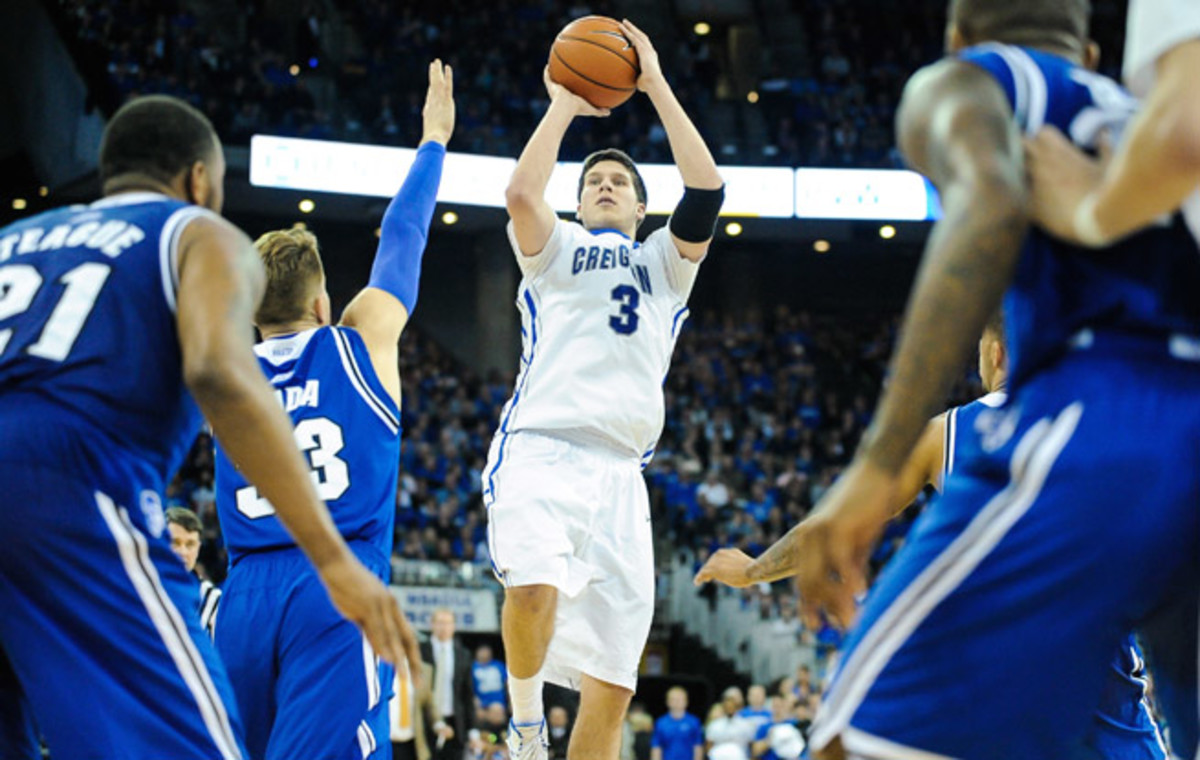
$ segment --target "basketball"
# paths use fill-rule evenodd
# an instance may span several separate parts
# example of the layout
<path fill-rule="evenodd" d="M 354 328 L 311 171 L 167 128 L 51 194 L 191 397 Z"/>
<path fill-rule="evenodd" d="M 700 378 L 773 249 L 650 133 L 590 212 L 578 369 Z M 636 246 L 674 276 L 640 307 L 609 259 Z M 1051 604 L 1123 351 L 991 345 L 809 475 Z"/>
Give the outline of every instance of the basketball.
<path fill-rule="evenodd" d="M 629 99 L 636 91 L 636 82 L 640 69 L 637 52 L 615 19 L 601 16 L 587 16 L 575 20 L 562 29 L 555 39 L 550 52 L 549 69 L 551 79 L 598 108 L 615 108 Z"/>

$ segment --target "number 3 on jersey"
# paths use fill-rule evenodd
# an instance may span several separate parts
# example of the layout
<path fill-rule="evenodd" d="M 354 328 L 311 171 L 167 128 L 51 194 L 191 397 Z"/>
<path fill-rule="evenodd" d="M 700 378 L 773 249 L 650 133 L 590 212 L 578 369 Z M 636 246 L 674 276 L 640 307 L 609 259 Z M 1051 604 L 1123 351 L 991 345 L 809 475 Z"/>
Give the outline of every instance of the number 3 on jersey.
<path fill-rule="evenodd" d="M 609 323 L 610 328 L 615 332 L 622 335 L 631 335 L 638 329 L 639 317 L 636 311 L 640 302 L 640 296 L 638 290 L 630 285 L 621 285 L 614 288 L 611 293 L 611 299 L 621 304 L 617 315 L 610 316 Z"/>
<path fill-rule="evenodd" d="M 312 470 L 311 475 L 320 498 L 326 502 L 334 500 L 343 495 L 350 485 L 347 464 L 336 456 L 345 445 L 341 427 L 325 417 L 300 420 L 296 425 L 294 434 L 298 447 L 308 456 Z M 237 509 L 252 520 L 274 514 L 275 509 L 268 500 L 260 496 L 254 486 L 245 486 L 236 492 Z"/>

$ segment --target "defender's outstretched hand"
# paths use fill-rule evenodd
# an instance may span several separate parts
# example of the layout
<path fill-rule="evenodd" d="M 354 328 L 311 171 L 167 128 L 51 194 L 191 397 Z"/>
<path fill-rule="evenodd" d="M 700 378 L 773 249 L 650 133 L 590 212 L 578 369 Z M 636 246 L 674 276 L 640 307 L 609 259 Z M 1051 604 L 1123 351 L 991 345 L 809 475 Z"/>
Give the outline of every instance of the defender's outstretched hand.
<path fill-rule="evenodd" d="M 694 585 L 699 586 L 709 582 L 716 582 L 736 588 L 742 588 L 753 584 L 757 581 L 750 578 L 748 571 L 754 560 L 739 549 L 726 548 L 719 550 L 710 557 L 697 573 L 694 579 Z"/>
<path fill-rule="evenodd" d="M 611 114 L 611 109 L 595 107 L 583 98 L 573 93 L 562 85 L 554 81 L 550 75 L 549 66 L 546 66 L 543 73 L 543 80 L 548 94 L 552 102 L 566 102 L 571 106 L 575 116 L 606 117 Z"/>
<path fill-rule="evenodd" d="M 429 65 L 429 82 L 422 114 L 423 118 L 423 130 L 422 143 L 433 141 L 446 145 L 451 137 L 455 122 L 455 106 L 453 98 L 453 71 L 449 65 L 443 65 L 440 59 L 436 59 Z"/>
<path fill-rule="evenodd" d="M 641 73 L 637 80 L 637 86 L 640 91 L 647 92 L 656 86 L 665 84 L 666 81 L 661 69 L 658 56 L 648 36 L 628 19 L 620 21 L 620 26 L 638 54 Z"/>
<path fill-rule="evenodd" d="M 352 556 L 322 566 L 318 571 L 333 604 L 339 613 L 359 627 L 377 654 L 403 671 L 406 663 L 414 684 L 419 684 L 421 673 L 421 662 L 418 641 L 397 600 L 384 584 Z"/>

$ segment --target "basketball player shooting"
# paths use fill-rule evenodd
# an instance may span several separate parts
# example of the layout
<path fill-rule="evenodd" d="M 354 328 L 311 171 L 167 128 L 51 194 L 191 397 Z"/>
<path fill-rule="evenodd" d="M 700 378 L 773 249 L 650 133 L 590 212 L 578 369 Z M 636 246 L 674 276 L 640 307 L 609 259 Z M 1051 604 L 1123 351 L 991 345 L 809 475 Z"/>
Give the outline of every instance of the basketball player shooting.
<path fill-rule="evenodd" d="M 646 213 L 646 188 L 632 160 L 620 150 L 604 150 L 587 157 L 579 184 L 576 222 L 560 221 L 544 197 L 564 135 L 575 117 L 608 115 L 546 77 L 550 106 L 522 153 L 507 189 L 508 235 L 523 276 L 517 301 L 525 337 L 519 377 L 495 435 L 484 476 L 484 498 L 489 510 L 489 545 L 495 573 L 507 589 L 501 622 L 514 712 L 508 743 L 514 760 L 547 757 L 541 689 L 545 680 L 581 691 L 580 709 L 568 752 L 570 758 L 617 758 L 623 717 L 637 681 L 637 668 L 653 615 L 654 573 L 648 494 L 640 470 L 651 456 L 664 422 L 663 380 L 699 266 L 708 249 L 723 198 L 723 183 L 711 154 L 666 82 L 648 36 L 627 21 L 620 27 L 641 59 L 637 88 L 648 95 L 664 127 L 686 190 L 668 225 L 638 244 L 634 236 Z"/>

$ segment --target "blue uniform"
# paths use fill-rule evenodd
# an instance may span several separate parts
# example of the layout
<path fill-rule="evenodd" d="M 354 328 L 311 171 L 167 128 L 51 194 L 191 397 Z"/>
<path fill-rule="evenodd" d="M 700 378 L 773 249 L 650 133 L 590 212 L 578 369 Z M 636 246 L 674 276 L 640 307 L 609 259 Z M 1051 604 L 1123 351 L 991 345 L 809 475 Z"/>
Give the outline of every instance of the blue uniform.
<path fill-rule="evenodd" d="M 1088 743 L 1104 760 L 1165 760 L 1167 754 L 1160 732 L 1148 705 L 1145 665 L 1135 637 L 1129 633 L 1122 641 L 1109 665 L 1099 706 L 1095 713 Z M 994 392 L 963 406 L 952 409 L 947 413 L 942 479 L 943 485 L 954 471 L 955 462 L 982 455 L 979 438 L 975 432 L 978 418 L 988 410 L 1002 407 L 1007 397 L 1005 392 Z"/>
<path fill-rule="evenodd" d="M 197 618 L 198 584 L 169 549 L 162 506 L 163 489 L 200 430 L 200 414 L 183 381 L 176 323 L 177 243 L 187 223 L 209 212 L 153 193 L 125 193 L 85 206 L 56 209 L 0 230 L 0 482 L 4 482 L 3 521 L 12 539 L 0 557 L 0 639 L 55 758 L 241 758 L 240 727 L 223 668 Z M 6 721 L 0 741 L 0 757 L 26 757 L 27 738 L 16 737 Z"/>
<path fill-rule="evenodd" d="M 1103 252 L 1086 252 L 1052 240 L 1036 229 L 1029 234 L 1005 303 L 1011 395 L 1003 408 L 981 410 L 973 426 L 978 452 L 958 458 L 940 502 L 917 521 L 906 545 L 877 581 L 845 649 L 810 738 L 819 750 L 839 735 L 848 753 L 871 757 L 1055 760 L 1098 757 L 1089 742 L 1113 653 L 1125 637 L 1169 599 L 1166 592 L 1184 576 L 1194 595 L 1200 500 L 1200 362 L 1200 251 L 1178 216 Z M 1118 85 L 1055 56 L 1015 46 L 987 45 L 967 50 L 961 58 L 991 74 L 1008 96 L 1019 126 L 1028 133 L 1050 123 L 1089 148 L 1102 128 L 1122 126 L 1134 107 Z M 1178 726 L 1183 737 L 1196 723 L 1195 712 Z"/>
<path fill-rule="evenodd" d="M 241 476 L 218 445 L 216 464 L 217 508 L 231 562 L 216 628 L 215 641 L 228 670 L 247 729 L 246 743 L 252 758 L 347 758 L 382 757 L 390 751 L 386 710 L 392 682 L 391 668 L 380 664 L 359 630 L 335 611 L 318 577 L 275 515 L 273 507 Z M 400 443 L 398 407 L 377 379 L 363 340 L 353 328 L 325 327 L 264 341 L 255 348 L 263 368 L 295 426 L 296 442 L 309 460 L 317 490 L 354 553 L 385 582 L 390 575 Z"/>

